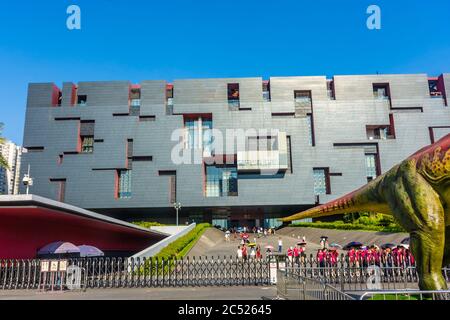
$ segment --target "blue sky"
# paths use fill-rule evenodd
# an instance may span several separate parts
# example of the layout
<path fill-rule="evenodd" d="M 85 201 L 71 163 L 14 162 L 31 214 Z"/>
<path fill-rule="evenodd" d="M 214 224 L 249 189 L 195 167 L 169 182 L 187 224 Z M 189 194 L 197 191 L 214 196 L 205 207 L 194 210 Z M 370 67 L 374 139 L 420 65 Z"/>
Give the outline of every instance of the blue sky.
<path fill-rule="evenodd" d="M 129 80 L 136 82 L 146 79 L 162 79 L 171 80 L 179 78 L 269 76 L 358 74 L 383 73 L 426 73 L 434 75 L 450 71 L 450 1 L 446 0 L 340 0 L 219 0 L 157 0 L 65 0 L 23 1 L 1 1 L 0 9 L 0 121 L 5 123 L 4 135 L 17 143 L 22 143 L 27 87 L 28 82 L 55 82 L 58 86 L 64 81 L 105 80 Z M 382 12 L 382 29 L 377 32 L 366 29 L 366 8 L 372 4 L 380 5 Z M 66 8 L 72 4 L 80 5 L 82 15 L 82 30 L 69 31 L 66 27 Z"/>

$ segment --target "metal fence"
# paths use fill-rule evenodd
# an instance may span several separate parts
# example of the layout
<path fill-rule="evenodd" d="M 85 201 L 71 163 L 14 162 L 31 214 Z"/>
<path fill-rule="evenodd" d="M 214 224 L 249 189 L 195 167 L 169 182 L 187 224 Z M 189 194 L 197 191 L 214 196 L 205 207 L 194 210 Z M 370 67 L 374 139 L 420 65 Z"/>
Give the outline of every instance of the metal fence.
<path fill-rule="evenodd" d="M 82 270 L 81 286 L 85 288 L 162 287 L 201 286 L 227 286 L 250 285 L 266 285 L 270 283 L 269 270 L 269 263 L 265 260 L 244 260 L 231 257 L 215 257 L 213 258 L 159 259 L 145 258 L 141 259 L 125 258 L 85 258 L 67 259 L 67 266 L 75 266 Z M 59 290 L 65 287 L 65 273 L 60 271 L 50 272 L 42 272 L 41 268 L 43 260 L 0 260 L 0 289 L 33 289 L 54 287 Z"/>
<path fill-rule="evenodd" d="M 278 270 L 277 275 L 277 295 L 279 298 L 291 300 L 355 300 L 353 297 L 322 281 L 324 280 L 305 277 L 285 270 Z"/>

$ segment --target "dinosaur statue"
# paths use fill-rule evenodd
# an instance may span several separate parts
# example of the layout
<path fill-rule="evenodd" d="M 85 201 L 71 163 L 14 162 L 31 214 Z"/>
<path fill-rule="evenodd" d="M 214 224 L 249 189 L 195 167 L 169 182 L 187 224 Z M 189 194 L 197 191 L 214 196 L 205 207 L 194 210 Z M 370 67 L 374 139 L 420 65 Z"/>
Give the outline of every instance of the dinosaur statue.
<path fill-rule="evenodd" d="M 419 286 L 421 290 L 447 290 L 447 284 L 442 274 L 442 266 L 450 264 L 450 133 L 437 142 L 420 150 L 385 173 L 361 188 L 338 199 L 282 219 L 285 222 L 307 218 L 322 217 L 340 214 L 365 211 L 390 215 L 410 234 L 410 243 L 412 252 L 416 260 L 419 279 Z"/>

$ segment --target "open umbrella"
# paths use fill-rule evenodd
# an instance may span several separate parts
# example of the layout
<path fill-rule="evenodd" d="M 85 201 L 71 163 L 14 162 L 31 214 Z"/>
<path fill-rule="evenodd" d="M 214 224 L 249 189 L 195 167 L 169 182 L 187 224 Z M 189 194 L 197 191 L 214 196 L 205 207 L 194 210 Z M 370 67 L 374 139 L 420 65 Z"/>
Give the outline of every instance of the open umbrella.
<path fill-rule="evenodd" d="M 265 249 L 270 249 L 271 251 L 274 247 L 271 245 L 267 245 L 266 244 Z"/>
<path fill-rule="evenodd" d="M 342 246 L 336 243 L 331 243 L 333 244 L 329 245 L 329 248 L 332 249 L 342 249 Z"/>
<path fill-rule="evenodd" d="M 249 243 L 248 246 L 250 247 L 254 247 L 258 244 L 254 243 Z"/>
<path fill-rule="evenodd" d="M 40 249 L 38 251 L 38 256 L 56 255 L 73 254 L 78 254 L 80 253 L 80 249 L 76 246 L 73 244 L 69 242 L 57 241 L 46 245 Z"/>
<path fill-rule="evenodd" d="M 99 249 L 96 247 L 88 245 L 80 245 L 78 247 L 80 251 L 80 257 L 93 257 L 104 256 L 104 252 Z"/>
<path fill-rule="evenodd" d="M 392 249 L 398 246 L 392 243 L 386 243 L 382 245 L 381 246 L 382 249 L 386 249 L 388 248 Z"/>
<path fill-rule="evenodd" d="M 362 246 L 363 244 L 360 242 L 352 241 L 354 242 L 350 242 L 342 248 L 345 250 L 350 250 L 352 248 L 358 248 Z"/>
<path fill-rule="evenodd" d="M 304 246 L 306 246 L 307 243 L 302 241 L 303 242 L 298 242 L 297 245 Z"/>

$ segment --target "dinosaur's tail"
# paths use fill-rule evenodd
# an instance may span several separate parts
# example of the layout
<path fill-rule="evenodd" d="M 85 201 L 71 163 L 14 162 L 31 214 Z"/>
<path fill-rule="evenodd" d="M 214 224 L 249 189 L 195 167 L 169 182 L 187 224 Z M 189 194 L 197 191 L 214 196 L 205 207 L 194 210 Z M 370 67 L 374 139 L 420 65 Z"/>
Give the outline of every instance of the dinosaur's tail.
<path fill-rule="evenodd" d="M 378 189 L 381 179 L 377 179 L 355 191 L 333 201 L 327 203 L 282 219 L 282 221 L 286 222 L 308 218 L 322 217 L 340 214 L 360 212 L 372 212 L 390 214 L 390 210 L 387 204 L 379 195 Z"/>

